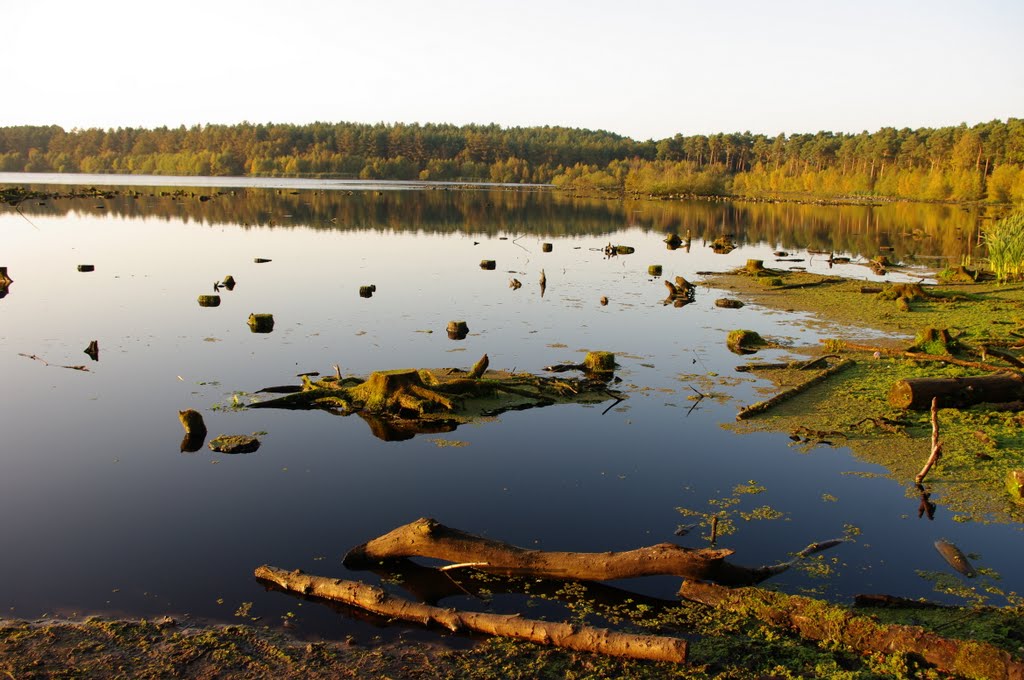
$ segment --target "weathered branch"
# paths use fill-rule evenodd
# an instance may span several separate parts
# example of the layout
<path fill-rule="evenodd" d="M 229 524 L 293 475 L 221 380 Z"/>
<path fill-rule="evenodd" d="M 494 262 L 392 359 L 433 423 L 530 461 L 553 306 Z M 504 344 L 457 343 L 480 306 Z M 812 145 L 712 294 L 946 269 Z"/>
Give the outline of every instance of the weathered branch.
<path fill-rule="evenodd" d="M 542 578 L 601 581 L 652 575 L 669 575 L 713 581 L 730 585 L 754 585 L 789 568 L 790 563 L 750 568 L 729 563 L 724 559 L 734 552 L 728 549 L 691 549 L 667 543 L 620 552 L 588 553 L 531 550 L 474 535 L 444 526 L 433 519 L 422 518 L 350 550 L 343 562 L 350 569 L 370 568 L 375 562 L 385 559 L 415 557 L 433 558 L 455 563 L 474 562 L 487 564 L 476 569 L 506 575 L 525 575 Z"/>
<path fill-rule="evenodd" d="M 743 408 L 737 413 L 736 420 L 743 420 L 767 410 L 793 397 L 814 385 L 855 364 L 852 360 L 847 359 L 823 371 L 806 381 L 779 393 L 767 400 Z"/>
<path fill-rule="evenodd" d="M 687 642 L 682 639 L 663 636 L 637 635 L 584 626 L 527 619 L 518 616 L 461 611 L 417 603 L 390 595 L 380 588 L 352 581 L 305 574 L 298 570 L 291 572 L 267 565 L 255 569 L 255 576 L 273 583 L 290 591 L 341 602 L 381 615 L 427 625 L 433 623 L 454 631 L 466 630 L 529 641 L 534 643 L 621 657 L 682 663 L 686 660 Z"/>
<path fill-rule="evenodd" d="M 711 584 L 684 581 L 678 595 L 690 600 L 755 617 L 769 624 L 792 629 L 807 639 L 835 641 L 863 652 L 893 653 L 897 651 L 919 655 L 942 672 L 955 674 L 970 678 L 985 678 L 989 680 L 1019 680 L 1024 677 L 1024 664 L 1007 652 L 988 643 L 945 638 L 916 626 L 882 624 L 866 616 L 855 615 L 844 608 L 809 598 L 751 588 L 730 589 Z"/>
<path fill-rule="evenodd" d="M 942 445 L 939 439 L 939 429 L 937 412 L 938 410 L 938 397 L 932 398 L 931 409 L 931 423 L 932 427 L 931 448 L 931 453 L 925 465 L 915 478 L 915 483 L 920 485 L 930 470 L 938 460 L 941 455 Z"/>
<path fill-rule="evenodd" d="M 1006 366 L 1002 366 L 981 362 L 976 362 L 959 359 L 950 355 L 939 355 L 860 344 L 847 342 L 842 342 L 843 349 L 854 351 L 874 352 L 880 355 L 901 356 L 923 362 L 942 362 L 965 367 L 991 371 L 998 371 L 1017 370 Z"/>

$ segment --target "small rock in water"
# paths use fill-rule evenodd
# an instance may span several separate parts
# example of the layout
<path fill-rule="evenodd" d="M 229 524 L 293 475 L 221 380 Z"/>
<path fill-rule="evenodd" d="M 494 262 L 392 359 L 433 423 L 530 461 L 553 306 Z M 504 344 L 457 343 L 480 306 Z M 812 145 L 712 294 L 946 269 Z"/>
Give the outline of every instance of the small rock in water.
<path fill-rule="evenodd" d="M 211 450 L 222 453 L 233 454 L 248 453 L 255 452 L 260 446 L 260 442 L 256 437 L 249 435 L 220 435 L 210 441 L 208 445 Z"/>

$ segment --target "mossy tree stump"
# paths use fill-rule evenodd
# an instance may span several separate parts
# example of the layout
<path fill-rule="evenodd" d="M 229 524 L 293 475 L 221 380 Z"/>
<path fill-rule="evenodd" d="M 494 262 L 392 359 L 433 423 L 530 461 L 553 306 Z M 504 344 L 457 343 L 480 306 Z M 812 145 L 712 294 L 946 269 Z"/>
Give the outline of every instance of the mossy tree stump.
<path fill-rule="evenodd" d="M 551 243 L 542 243 L 542 252 L 552 252 L 553 248 L 553 244 Z"/>
<path fill-rule="evenodd" d="M 482 260 L 480 264 L 480 268 L 486 270 L 494 270 L 496 267 L 496 260 Z"/>
<path fill-rule="evenodd" d="M 192 409 L 188 409 L 183 411 L 179 411 L 179 419 L 185 431 L 185 435 L 180 445 L 180 451 L 192 453 L 199 450 L 202 446 L 207 435 L 207 429 L 200 413 Z"/>
<path fill-rule="evenodd" d="M 593 351 L 587 353 L 583 363 L 584 369 L 589 372 L 596 373 L 612 373 L 615 369 L 615 355 L 613 352 L 601 351 Z"/>
<path fill-rule="evenodd" d="M 366 381 L 350 390 L 351 396 L 356 400 L 363 403 L 363 410 L 378 413 L 399 413 L 406 411 L 421 415 L 425 413 L 454 410 L 455 404 L 450 398 L 428 388 L 424 383 L 419 371 L 415 369 L 395 369 L 371 373 Z"/>
<path fill-rule="evenodd" d="M 198 304 L 202 307 L 217 307 L 221 304 L 221 299 L 219 295 L 204 294 L 198 296 Z"/>
<path fill-rule="evenodd" d="M 739 354 L 750 354 L 755 352 L 759 349 L 768 346 L 768 344 L 759 333 L 749 330 L 740 329 L 731 331 L 727 337 L 727 346 L 730 351 Z"/>
<path fill-rule="evenodd" d="M 763 260 L 757 259 L 748 259 L 744 267 L 744 271 L 748 274 L 755 276 L 759 276 L 765 274 L 766 270 L 763 264 Z"/>
<path fill-rule="evenodd" d="M 273 331 L 274 325 L 274 319 L 272 314 L 258 314 L 254 313 L 249 316 L 248 323 L 250 330 L 254 333 L 269 333 Z"/>
<path fill-rule="evenodd" d="M 648 269 L 648 273 L 650 276 L 661 277 L 663 269 L 662 265 L 649 265 Z"/>

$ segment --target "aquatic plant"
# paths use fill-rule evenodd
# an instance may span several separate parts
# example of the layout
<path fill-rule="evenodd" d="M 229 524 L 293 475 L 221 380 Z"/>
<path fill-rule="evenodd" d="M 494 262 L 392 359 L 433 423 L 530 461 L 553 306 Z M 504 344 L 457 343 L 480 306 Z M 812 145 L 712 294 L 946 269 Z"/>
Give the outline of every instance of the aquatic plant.
<path fill-rule="evenodd" d="M 1020 279 L 1024 274 L 1024 212 L 1017 212 L 984 228 L 983 233 L 989 254 L 989 266 L 1000 283 Z"/>

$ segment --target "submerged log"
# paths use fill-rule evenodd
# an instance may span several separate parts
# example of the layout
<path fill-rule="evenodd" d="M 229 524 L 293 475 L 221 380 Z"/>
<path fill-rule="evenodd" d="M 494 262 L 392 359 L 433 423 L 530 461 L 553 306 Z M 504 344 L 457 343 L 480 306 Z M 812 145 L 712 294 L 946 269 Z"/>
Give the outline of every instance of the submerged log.
<path fill-rule="evenodd" d="M 987 402 L 994 403 L 1009 402 L 1024 399 L 1024 377 L 1016 374 L 1002 373 L 984 376 L 955 378 L 915 378 L 900 380 L 894 383 L 889 392 L 888 401 L 894 407 L 913 410 L 924 410 L 930 407 L 932 399 L 938 399 L 939 406 L 945 408 L 961 408 Z"/>
<path fill-rule="evenodd" d="M 667 543 L 620 552 L 588 553 L 543 551 L 527 549 L 449 528 L 430 518 L 422 518 L 350 550 L 342 562 L 350 569 L 369 568 L 383 559 L 417 557 L 439 559 L 458 564 L 473 563 L 476 569 L 500 574 L 563 579 L 601 581 L 652 575 L 671 575 L 735 585 L 753 585 L 787 569 L 790 563 L 754 568 L 743 567 L 724 561 L 734 551 L 727 549 L 691 549 Z"/>
<path fill-rule="evenodd" d="M 480 268 L 486 270 L 494 270 L 496 267 L 496 261 L 492 260 L 482 260 L 480 264 Z"/>
<path fill-rule="evenodd" d="M 684 581 L 678 595 L 689 600 L 758 618 L 768 624 L 794 630 L 807 639 L 837 642 L 862 652 L 901 652 L 918 655 L 944 673 L 952 673 L 965 677 L 992 680 L 1019 680 L 1024 677 L 1024 663 L 994 645 L 983 642 L 946 638 L 917 626 L 878 623 L 870 617 L 850 613 L 847 609 L 809 598 L 751 588 L 731 589 L 706 583 Z"/>
<path fill-rule="evenodd" d="M 180 451 L 192 453 L 198 451 L 204 443 L 207 433 L 207 429 L 200 413 L 192 409 L 188 409 L 184 411 L 179 411 L 179 419 L 185 431 L 185 435 L 180 445 Z"/>
<path fill-rule="evenodd" d="M 393 596 L 378 587 L 352 581 L 305 574 L 298 570 L 288 571 L 267 565 L 255 569 L 256 577 L 273 583 L 289 591 L 341 602 L 384 616 L 419 623 L 423 625 L 436 624 L 453 631 L 466 630 L 528 641 L 534 643 L 621 657 L 682 663 L 686 660 L 687 642 L 680 638 L 622 633 L 602 629 L 564 623 L 525 619 L 517 614 L 509 615 L 461 611 L 414 602 Z"/>
<path fill-rule="evenodd" d="M 767 400 L 753 404 L 742 409 L 737 413 L 736 420 L 744 420 L 754 415 L 764 412 L 780 403 L 789 399 L 833 375 L 855 364 L 852 360 L 844 360 L 833 366 L 820 372 L 820 373 L 806 381 L 779 393 Z"/>

